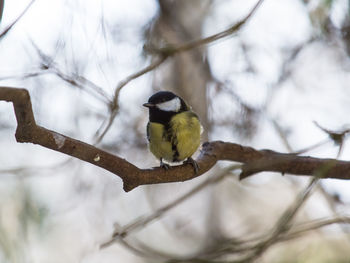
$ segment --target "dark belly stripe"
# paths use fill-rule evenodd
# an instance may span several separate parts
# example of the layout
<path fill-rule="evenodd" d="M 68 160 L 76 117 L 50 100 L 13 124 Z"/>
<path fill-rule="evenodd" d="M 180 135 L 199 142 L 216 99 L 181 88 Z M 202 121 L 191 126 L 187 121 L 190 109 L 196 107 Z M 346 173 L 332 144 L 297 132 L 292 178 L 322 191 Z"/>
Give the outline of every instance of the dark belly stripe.
<path fill-rule="evenodd" d="M 177 146 L 173 141 L 172 144 L 173 158 L 173 162 L 178 162 L 179 160 L 178 161 L 179 156 L 179 152 L 178 151 Z"/>
<path fill-rule="evenodd" d="M 170 125 L 167 123 L 164 127 L 164 137 L 165 137 L 167 141 L 171 142 L 172 147 L 173 159 L 172 161 L 174 162 L 178 162 L 179 160 L 178 161 L 179 156 L 179 152 L 177 148 L 177 138 L 172 136 L 170 129 L 171 129 Z"/>

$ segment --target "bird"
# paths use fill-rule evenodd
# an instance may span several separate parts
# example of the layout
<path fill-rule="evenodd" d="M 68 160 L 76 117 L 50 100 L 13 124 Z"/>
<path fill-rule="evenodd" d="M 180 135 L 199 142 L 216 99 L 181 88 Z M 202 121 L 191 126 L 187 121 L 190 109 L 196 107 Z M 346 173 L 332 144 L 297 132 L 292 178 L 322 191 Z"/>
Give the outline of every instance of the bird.
<path fill-rule="evenodd" d="M 202 128 L 198 117 L 180 96 L 175 95 L 173 92 L 167 91 L 159 91 L 151 96 L 143 106 L 149 108 L 149 120 L 147 124 L 147 137 L 149 144 L 149 148 L 155 157 L 160 160 L 160 166 L 168 170 L 171 166 L 163 162 L 163 160 L 170 162 L 179 162 L 190 163 L 193 167 L 196 174 L 198 174 L 199 167 L 196 161 L 191 157 L 198 148 L 200 143 L 201 132 Z"/>

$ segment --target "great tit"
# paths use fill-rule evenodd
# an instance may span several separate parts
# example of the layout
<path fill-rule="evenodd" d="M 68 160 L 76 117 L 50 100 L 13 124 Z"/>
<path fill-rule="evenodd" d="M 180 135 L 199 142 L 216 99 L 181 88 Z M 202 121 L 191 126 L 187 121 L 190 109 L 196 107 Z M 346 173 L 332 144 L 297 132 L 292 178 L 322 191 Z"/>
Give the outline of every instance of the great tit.
<path fill-rule="evenodd" d="M 185 102 L 182 98 L 169 91 L 159 91 L 151 96 L 146 104 L 142 104 L 149 109 L 149 121 L 147 125 L 147 138 L 149 142 L 149 147 L 154 156 L 160 160 L 160 166 L 166 169 L 169 169 L 169 165 L 164 163 L 163 160 L 164 159 L 170 162 L 179 162 L 188 159 L 183 163 L 190 163 L 194 168 L 196 175 L 198 172 L 198 165 L 191 157 L 200 145 L 201 124 L 197 116 Z"/>

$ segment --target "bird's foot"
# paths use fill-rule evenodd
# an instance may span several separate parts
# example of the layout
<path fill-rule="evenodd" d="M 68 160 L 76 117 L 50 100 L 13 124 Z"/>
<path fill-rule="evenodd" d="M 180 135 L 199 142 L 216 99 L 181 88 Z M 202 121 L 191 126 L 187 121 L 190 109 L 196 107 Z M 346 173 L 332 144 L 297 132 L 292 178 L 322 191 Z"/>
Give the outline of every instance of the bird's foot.
<path fill-rule="evenodd" d="M 196 161 L 190 157 L 188 158 L 186 158 L 188 159 L 184 161 L 183 164 L 191 164 L 193 167 L 196 175 L 197 175 L 199 171 L 199 167 Z"/>
<path fill-rule="evenodd" d="M 160 167 L 164 168 L 165 170 L 169 170 L 171 166 L 170 165 L 163 162 L 162 157 L 160 160 Z"/>

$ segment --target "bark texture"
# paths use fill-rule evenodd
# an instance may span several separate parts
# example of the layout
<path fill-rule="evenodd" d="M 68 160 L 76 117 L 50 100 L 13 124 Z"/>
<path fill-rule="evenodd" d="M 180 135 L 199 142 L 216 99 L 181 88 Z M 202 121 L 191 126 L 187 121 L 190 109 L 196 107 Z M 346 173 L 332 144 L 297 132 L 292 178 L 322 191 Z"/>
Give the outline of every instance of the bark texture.
<path fill-rule="evenodd" d="M 350 179 L 350 162 L 333 159 L 327 159 L 281 153 L 269 150 L 259 150 L 233 143 L 219 141 L 207 142 L 202 145 L 201 153 L 196 160 L 199 166 L 199 172 L 196 174 L 191 164 L 185 164 L 171 167 L 168 171 L 162 168 L 146 169 L 141 169 L 121 157 L 117 156 L 75 139 L 63 135 L 56 132 L 37 125 L 33 114 L 29 92 L 25 89 L 5 87 L 0 87 L 0 100 L 14 103 L 13 104 L 18 126 L 16 132 L 16 138 L 18 142 L 25 142 L 37 144 L 45 147 L 74 157 L 105 169 L 120 177 L 123 181 L 125 191 L 129 191 L 141 185 L 175 182 L 180 182 L 192 179 L 203 174 L 209 170 L 215 165 L 217 161 L 224 160 L 242 163 L 242 168 L 241 179 L 263 171 L 279 172 L 285 174 L 317 176 L 319 172 L 325 178 Z"/>

